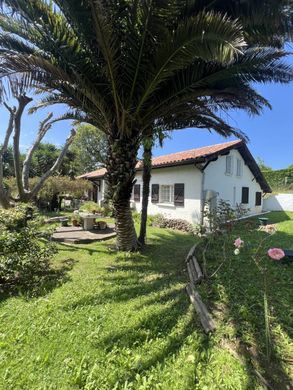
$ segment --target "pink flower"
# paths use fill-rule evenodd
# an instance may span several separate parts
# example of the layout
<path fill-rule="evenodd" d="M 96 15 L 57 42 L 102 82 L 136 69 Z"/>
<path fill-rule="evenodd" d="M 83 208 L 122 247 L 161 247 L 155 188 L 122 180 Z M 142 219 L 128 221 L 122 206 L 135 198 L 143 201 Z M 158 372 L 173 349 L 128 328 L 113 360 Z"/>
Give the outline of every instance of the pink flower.
<path fill-rule="evenodd" d="M 268 255 L 271 259 L 276 260 L 281 260 L 284 256 L 285 258 L 285 254 L 283 250 L 279 248 L 270 248 L 267 253 L 268 253 Z"/>
<path fill-rule="evenodd" d="M 237 238 L 234 242 L 234 246 L 239 249 L 240 248 L 244 245 L 244 241 L 239 238 L 241 237 Z"/>

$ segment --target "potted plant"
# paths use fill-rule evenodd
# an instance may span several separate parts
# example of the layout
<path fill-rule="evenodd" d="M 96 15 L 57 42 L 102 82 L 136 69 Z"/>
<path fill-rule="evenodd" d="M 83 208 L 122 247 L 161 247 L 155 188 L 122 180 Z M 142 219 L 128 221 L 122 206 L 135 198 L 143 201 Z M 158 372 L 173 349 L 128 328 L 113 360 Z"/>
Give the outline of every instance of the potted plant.
<path fill-rule="evenodd" d="M 74 213 L 71 218 L 72 225 L 76 227 L 80 226 L 80 218 L 78 214 L 76 213 Z"/>

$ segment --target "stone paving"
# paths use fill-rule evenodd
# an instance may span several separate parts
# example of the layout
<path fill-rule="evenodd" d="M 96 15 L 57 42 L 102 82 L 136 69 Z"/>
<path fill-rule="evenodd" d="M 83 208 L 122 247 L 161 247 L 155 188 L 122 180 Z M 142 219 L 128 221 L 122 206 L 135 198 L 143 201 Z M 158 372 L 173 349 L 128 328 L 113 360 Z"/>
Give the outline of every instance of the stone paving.
<path fill-rule="evenodd" d="M 54 241 L 68 243 L 78 244 L 82 244 L 105 240 L 115 237 L 116 235 L 113 224 L 108 224 L 108 227 L 104 230 L 93 230 L 87 231 L 80 227 L 71 226 L 65 227 L 60 227 L 56 229 L 52 236 L 52 240 Z"/>

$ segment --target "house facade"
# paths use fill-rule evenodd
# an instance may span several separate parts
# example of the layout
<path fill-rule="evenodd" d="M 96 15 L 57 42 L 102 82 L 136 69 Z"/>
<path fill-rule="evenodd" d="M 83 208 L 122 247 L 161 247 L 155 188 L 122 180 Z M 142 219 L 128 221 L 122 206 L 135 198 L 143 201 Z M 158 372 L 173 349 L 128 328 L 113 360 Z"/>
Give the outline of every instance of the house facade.
<path fill-rule="evenodd" d="M 235 208 L 240 207 L 246 209 L 248 214 L 257 214 L 262 212 L 263 202 L 263 194 L 271 191 L 256 162 L 243 141 L 233 141 L 153 158 L 152 163 L 152 173 L 148 211 L 149 215 L 162 214 L 168 218 L 180 218 L 195 224 L 202 223 L 204 205 L 208 204 L 213 208 L 221 198 Z M 80 177 L 93 181 L 95 191 L 90 194 L 92 200 L 102 204 L 104 199 L 105 185 L 104 176 L 106 172 L 104 168 L 83 175 Z M 142 205 L 142 189 L 143 185 L 142 174 L 142 165 L 140 161 L 137 165 L 136 178 L 131 201 L 131 207 L 140 213 Z"/>

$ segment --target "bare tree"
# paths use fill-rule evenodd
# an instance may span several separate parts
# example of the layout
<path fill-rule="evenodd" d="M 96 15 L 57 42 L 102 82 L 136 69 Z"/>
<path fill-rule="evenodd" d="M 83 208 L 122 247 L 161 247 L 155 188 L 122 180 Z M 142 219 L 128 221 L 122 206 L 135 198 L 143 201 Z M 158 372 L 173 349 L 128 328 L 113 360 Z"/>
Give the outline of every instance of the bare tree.
<path fill-rule="evenodd" d="M 11 201 L 28 202 L 34 199 L 43 186 L 46 181 L 51 175 L 58 170 L 74 138 L 76 133 L 74 129 L 72 129 L 59 155 L 54 163 L 37 181 L 32 188 L 30 188 L 29 175 L 33 154 L 50 128 L 51 128 L 53 123 L 65 118 L 53 119 L 53 114 L 49 113 L 45 119 L 40 122 L 36 138 L 27 153 L 23 164 L 21 164 L 20 155 L 20 147 L 19 147 L 21 131 L 22 126 L 21 125 L 22 116 L 26 107 L 32 100 L 32 99 L 24 94 L 20 94 L 16 97 L 17 103 L 17 107 L 11 107 L 6 103 L 4 103 L 5 108 L 9 111 L 9 119 L 2 147 L 0 149 L 0 203 L 3 208 L 10 208 Z M 5 187 L 3 171 L 3 161 L 4 155 L 7 150 L 11 136 L 13 136 L 13 149 L 14 171 L 18 195 L 17 198 L 13 198 L 10 193 L 9 189 Z"/>

